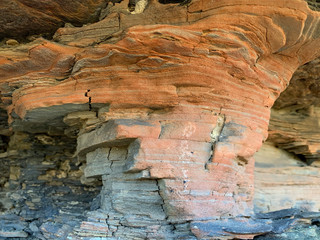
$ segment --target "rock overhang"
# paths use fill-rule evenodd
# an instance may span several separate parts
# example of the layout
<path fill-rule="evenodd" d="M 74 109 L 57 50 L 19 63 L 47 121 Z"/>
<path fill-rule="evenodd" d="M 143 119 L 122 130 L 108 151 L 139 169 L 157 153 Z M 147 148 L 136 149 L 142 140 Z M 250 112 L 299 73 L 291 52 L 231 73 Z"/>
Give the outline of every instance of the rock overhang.
<path fill-rule="evenodd" d="M 23 51 L 15 50 L 5 54 L 3 67 L 3 80 L 2 90 L 3 108 L 8 109 L 15 130 L 34 131 L 51 126 L 66 130 L 65 122 L 78 137 L 78 155 L 86 155 L 88 163 L 92 161 L 90 153 L 105 148 L 128 147 L 127 163 L 119 162 L 107 158 L 117 171 L 112 174 L 103 172 L 106 197 L 115 202 L 116 210 L 127 208 L 117 204 L 124 200 L 118 197 L 118 191 L 125 186 L 132 186 L 132 181 L 142 178 L 158 193 L 156 207 L 165 216 L 166 224 L 193 222 L 194 226 L 203 226 L 194 221 L 213 220 L 240 215 L 249 216 L 252 209 L 253 175 L 254 162 L 252 156 L 266 137 L 270 109 L 280 92 L 286 88 L 293 73 L 298 66 L 318 56 L 320 52 L 316 50 L 319 43 L 319 14 L 309 10 L 305 2 L 296 0 L 290 7 L 286 1 L 222 1 L 212 2 L 194 1 L 185 5 L 161 5 L 153 1 L 140 16 L 124 11 L 127 7 L 125 2 L 109 7 L 109 14 L 100 22 L 78 28 L 68 27 L 58 30 L 54 38 L 56 43 L 46 40 L 41 40 L 25 47 Z M 210 131 L 216 129 L 222 115 L 225 121 L 215 140 L 210 139 Z M 164 9 L 175 15 L 155 19 L 148 17 Z M 240 230 L 235 227 L 220 235 L 229 237 L 235 236 Z M 110 186 L 110 182 L 116 181 L 120 176 L 125 180 L 121 186 Z M 195 233 L 206 236 L 206 226 Z M 210 230 L 221 226 L 217 222 L 210 225 Z M 135 223 L 125 216 L 127 226 Z M 247 230 L 248 237 L 259 233 Z M 79 119 L 81 124 L 73 126 L 74 119 Z M 141 212 L 132 211 L 138 217 Z M 104 210 L 111 211 L 106 205 Z M 14 57 L 9 59 L 11 52 Z"/>

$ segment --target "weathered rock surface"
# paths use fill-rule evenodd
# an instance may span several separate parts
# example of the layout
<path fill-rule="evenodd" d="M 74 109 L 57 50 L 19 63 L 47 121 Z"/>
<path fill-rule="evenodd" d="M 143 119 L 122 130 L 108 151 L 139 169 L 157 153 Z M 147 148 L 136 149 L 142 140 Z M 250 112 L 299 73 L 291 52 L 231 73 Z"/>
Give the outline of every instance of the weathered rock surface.
<path fill-rule="evenodd" d="M 7 37 L 15 37 L 22 40 L 25 37 L 38 34 L 51 34 L 58 28 L 64 25 L 64 23 L 70 23 L 78 26 L 87 23 L 98 21 L 101 10 L 106 7 L 106 1 L 100 0 L 95 1 L 89 0 L 81 0 L 83 1 L 73 0 L 64 1 L 58 0 L 43 1 L 29 0 L 3 0 L 0 4 L 0 9 L 1 13 L 0 18 L 0 38 Z"/>
<path fill-rule="evenodd" d="M 306 0 L 309 6 L 312 10 L 319 11 L 320 9 L 320 4 L 318 0 Z"/>
<path fill-rule="evenodd" d="M 290 209 L 285 209 L 278 211 L 271 212 L 263 214 L 257 214 L 256 217 L 258 219 L 266 219 L 273 222 L 275 227 L 273 231 L 266 234 L 262 234 L 261 236 L 257 236 L 253 239 L 273 239 L 277 240 L 298 239 L 315 239 L 313 240 L 319 239 L 320 233 L 318 216 L 319 218 L 319 212 L 307 212 L 301 211 L 301 209 L 292 208 Z"/>
<path fill-rule="evenodd" d="M 76 165 L 77 160 L 73 155 L 75 144 L 74 139 L 58 136 L 50 136 L 42 134 L 32 135 L 24 133 L 17 133 L 10 139 L 7 155 L 0 158 L 0 162 L 1 166 L 7 166 L 9 159 L 11 164 L 3 172 L 8 172 L 5 185 L 0 189 L 0 239 L 9 239 L 13 238 L 30 239 L 59 239 L 64 240 L 70 232 L 85 219 L 85 211 L 90 210 L 93 198 L 99 193 L 101 184 L 95 183 L 95 186 L 81 184 L 80 178 L 83 174 L 82 170 Z"/>
<path fill-rule="evenodd" d="M 29 226 L 34 229 L 38 228 L 46 239 L 85 239 L 99 237 L 107 239 L 230 239 L 235 238 L 246 239 L 269 232 L 281 232 L 292 223 L 288 219 L 281 223 L 253 218 L 254 161 L 253 156 L 267 136 L 271 107 L 279 95 L 288 85 L 292 75 L 299 66 L 319 56 L 320 34 L 319 13 L 310 10 L 305 1 L 273 1 L 243 0 L 205 1 L 196 0 L 184 4 L 161 4 L 155 1 L 149 1 L 144 10 L 138 2 L 132 10 L 127 1 L 110 5 L 101 13 L 101 21 L 85 26 L 75 28 L 68 25 L 55 33 L 52 41 L 39 38 L 27 44 L 1 46 L 0 69 L 1 108 L 7 111 L 9 126 L 5 126 L 5 115 L 3 115 L 3 136 L 9 136 L 14 132 L 30 132 L 44 146 L 56 143 L 54 136 L 67 136 L 72 139 L 77 138 L 77 155 L 84 172 L 83 176 L 78 176 L 77 182 L 61 181 L 56 184 L 71 185 L 80 183 L 93 184 L 102 178 L 103 187 L 100 196 L 94 201 L 95 211 L 88 213 L 88 220 L 78 218 L 74 225 L 66 223 L 59 213 L 51 214 L 61 220 L 46 221 L 40 226 Z M 68 164 L 62 161 L 58 170 L 45 168 L 37 180 L 55 183 L 56 178 L 63 179 L 69 176 Z M 14 166 L 8 177 L 19 182 L 24 170 Z M 80 213 L 86 208 L 80 203 Z M 19 139 L 16 134 L 10 140 Z"/>
<path fill-rule="evenodd" d="M 264 212 L 280 210 L 286 208 L 298 208 L 310 211 L 319 211 L 320 207 L 320 201 L 319 197 L 320 191 L 320 169 L 317 167 L 310 166 L 293 155 L 275 147 L 271 144 L 264 144 L 262 148 L 255 154 L 255 194 L 254 198 L 255 210 L 257 212 Z"/>
<path fill-rule="evenodd" d="M 316 240 L 320 238 L 320 233 L 319 228 L 318 226 L 302 225 L 298 225 L 294 227 L 293 227 L 289 230 L 281 234 L 268 234 L 254 238 L 254 239 L 263 240 L 271 240 L 269 239 L 276 240 Z"/>
<path fill-rule="evenodd" d="M 280 96 L 276 102 L 271 113 L 271 116 L 269 130 L 269 139 L 275 143 L 279 147 L 300 156 L 302 158 L 309 164 L 317 165 L 320 158 L 320 131 L 319 119 L 320 109 L 320 60 L 319 58 L 300 67 L 295 73 L 288 88 Z"/>

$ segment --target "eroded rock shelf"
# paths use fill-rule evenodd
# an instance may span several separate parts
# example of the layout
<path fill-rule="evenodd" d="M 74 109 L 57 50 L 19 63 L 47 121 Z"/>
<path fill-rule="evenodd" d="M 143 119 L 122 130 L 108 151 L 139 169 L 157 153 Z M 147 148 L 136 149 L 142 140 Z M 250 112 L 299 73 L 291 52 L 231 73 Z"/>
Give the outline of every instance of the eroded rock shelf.
<path fill-rule="evenodd" d="M 160 1 L 147 0 L 125 1 L 66 1 L 52 0 L 39 3 L 33 1 L 7 0 L 0 3 L 1 14 L 0 19 L 0 151 L 0 238 L 81 240 L 100 239 L 293 239 L 301 239 L 302 233 L 309 239 L 319 239 L 320 203 L 318 197 L 320 138 L 319 130 L 320 26 L 319 1 L 286 0 Z"/>

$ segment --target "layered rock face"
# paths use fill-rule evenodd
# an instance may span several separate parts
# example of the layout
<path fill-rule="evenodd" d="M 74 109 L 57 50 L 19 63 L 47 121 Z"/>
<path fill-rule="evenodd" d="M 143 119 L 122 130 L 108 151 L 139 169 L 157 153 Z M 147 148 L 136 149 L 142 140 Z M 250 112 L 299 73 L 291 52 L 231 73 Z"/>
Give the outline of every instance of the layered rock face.
<path fill-rule="evenodd" d="M 274 144 L 268 142 L 264 144 L 262 148 L 255 154 L 255 195 L 254 199 L 255 209 L 256 212 L 262 212 L 275 211 L 290 208 L 298 208 L 316 212 L 320 210 L 319 191 L 320 191 L 319 184 L 319 168 L 314 166 L 309 166 L 294 155 L 275 147 Z"/>
<path fill-rule="evenodd" d="M 319 73 L 319 58 L 300 67 L 294 74 L 287 89 L 279 97 L 272 108 L 269 129 L 268 144 L 261 149 L 255 156 L 256 161 L 255 172 L 255 208 L 257 212 L 264 211 L 277 210 L 285 208 L 296 207 L 315 211 L 319 210 L 317 195 L 318 189 L 319 145 Z"/>
<path fill-rule="evenodd" d="M 101 178 L 103 184 L 99 211 L 89 213 L 88 219 L 77 229 L 70 231 L 69 239 L 82 239 L 97 237 L 128 239 L 184 239 L 251 238 L 255 235 L 273 231 L 277 226 L 270 221 L 249 219 L 253 212 L 254 161 L 253 156 L 267 136 L 270 110 L 277 97 L 288 85 L 292 75 L 298 67 L 320 55 L 319 13 L 311 11 L 304 1 L 242 1 L 195 1 L 178 4 L 164 4 L 153 1 L 147 3 L 139 1 L 132 5 L 127 2 L 109 4 L 101 12 L 100 21 L 86 26 L 61 28 L 56 31 L 52 41 L 40 38 L 25 44 L 11 47 L 9 42 L 1 48 L 0 69 L 1 107 L 7 111 L 10 128 L 4 124 L 2 132 L 5 137 L 13 131 L 22 131 L 34 134 L 63 135 L 77 139 L 76 154 L 80 164 L 86 165 L 82 181 L 87 183 L 93 177 Z"/>
<path fill-rule="evenodd" d="M 319 101 L 320 87 L 319 83 L 320 73 L 320 60 L 319 58 L 300 67 L 295 73 L 288 88 L 283 93 L 276 102 L 272 110 L 269 131 L 269 139 L 277 144 L 278 147 L 300 156 L 309 164 L 318 165 L 319 157 L 319 123 L 320 105 Z"/>
<path fill-rule="evenodd" d="M 79 224 L 79 222 L 86 220 L 85 211 L 95 208 L 95 197 L 99 194 L 101 187 L 101 182 L 96 182 L 93 184 L 82 184 L 79 180 L 83 173 L 77 164 L 77 160 L 73 155 L 75 144 L 75 139 L 71 139 L 64 136 L 50 136 L 43 134 L 29 134 L 20 132 L 16 132 L 11 138 L 9 142 L 7 152 L 0 154 L 1 174 L 0 209 L 0 239 L 66 239 L 69 232 L 73 231 Z"/>
<path fill-rule="evenodd" d="M 7 37 L 14 37 L 19 39 L 23 39 L 26 37 L 31 37 L 30 35 L 38 34 L 51 35 L 53 31 L 64 25 L 64 23 L 69 23 L 80 26 L 86 23 L 98 21 L 100 13 L 106 6 L 106 1 L 100 0 L 96 1 L 86 0 L 82 1 L 74 0 L 68 1 L 54 0 L 50 1 L 22 0 L 5 0 L 0 3 L 1 16 L 0 17 L 0 38 Z"/>

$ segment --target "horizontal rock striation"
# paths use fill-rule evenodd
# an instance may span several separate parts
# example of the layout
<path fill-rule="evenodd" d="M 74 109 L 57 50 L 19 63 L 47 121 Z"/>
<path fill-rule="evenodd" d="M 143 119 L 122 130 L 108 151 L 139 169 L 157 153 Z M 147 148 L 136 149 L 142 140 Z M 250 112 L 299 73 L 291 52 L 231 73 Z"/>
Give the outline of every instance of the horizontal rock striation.
<path fill-rule="evenodd" d="M 320 55 L 319 13 L 311 11 L 305 1 L 272 1 L 244 0 L 204 1 L 196 0 L 186 4 L 161 4 L 151 0 L 141 14 L 132 14 L 128 9 L 128 2 L 107 6 L 104 19 L 91 25 L 74 28 L 68 27 L 59 29 L 54 36 L 54 42 L 40 38 L 27 44 L 13 46 L 9 44 L 1 48 L 0 73 L 1 107 L 7 110 L 9 123 L 13 131 L 27 131 L 37 135 L 43 132 L 77 138 L 77 154 L 80 164 L 86 164 L 82 181 L 86 182 L 95 177 L 101 177 L 103 185 L 99 211 L 89 213 L 88 219 L 68 235 L 72 239 L 85 239 L 89 237 L 121 238 L 128 239 L 142 238 L 171 239 L 183 238 L 213 239 L 252 238 L 256 235 L 272 231 L 274 226 L 264 227 L 265 223 L 249 217 L 253 214 L 254 162 L 253 156 L 267 136 L 271 107 L 279 95 L 288 85 L 292 75 L 298 67 Z"/>
<path fill-rule="evenodd" d="M 279 147 L 295 154 L 299 156 L 309 164 L 318 165 L 319 157 L 319 112 L 320 103 L 319 101 L 320 87 L 319 83 L 320 76 L 319 72 L 320 66 L 320 62 L 319 58 L 300 67 L 295 73 L 288 88 L 282 93 L 276 102 L 271 113 L 271 116 L 269 130 L 269 139 L 275 143 Z"/>
<path fill-rule="evenodd" d="M 319 11 L 320 9 L 320 5 L 319 1 L 315 0 L 306 0 L 309 6 L 312 10 Z"/>
<path fill-rule="evenodd" d="M 303 160 L 309 164 L 318 165 L 320 157 L 319 148 L 319 124 L 320 108 L 315 106 L 310 105 L 307 109 L 296 110 L 298 111 L 285 109 L 279 110 L 273 110 L 271 115 L 272 117 L 270 122 L 269 139 L 275 143 L 281 148 L 300 156 Z"/>
<path fill-rule="evenodd" d="M 68 1 L 54 0 L 49 1 L 23 0 L 5 0 L 0 2 L 0 9 L 1 13 L 0 20 L 0 38 L 11 37 L 22 39 L 26 37 L 39 34 L 43 34 L 49 36 L 60 27 L 61 27 L 66 23 L 71 23 L 80 26 L 83 24 L 98 21 L 101 10 L 106 7 L 106 2 L 102 0 L 95 1 L 87 0 L 82 1 L 72 0 Z"/>
<path fill-rule="evenodd" d="M 11 138 L 8 147 L 8 151 L 0 155 L 0 163 L 2 168 L 7 167 L 0 176 L 5 178 L 0 189 L 0 239 L 57 239 L 62 240 L 66 239 L 67 235 L 85 219 L 84 212 L 95 208 L 93 199 L 99 194 L 101 187 L 101 182 L 97 181 L 81 185 L 80 178 L 83 174 L 82 167 L 77 166 L 77 160 L 73 155 L 75 144 L 75 139 L 59 136 L 50 136 L 46 134 L 29 134 L 20 132 L 16 132 Z M 10 166 L 7 165 L 10 160 Z"/>
<path fill-rule="evenodd" d="M 255 155 L 255 189 L 254 204 L 255 212 L 263 212 L 274 211 L 289 208 L 298 208 L 310 211 L 319 211 L 320 205 L 319 206 L 320 199 L 318 198 L 320 189 L 319 186 L 319 167 L 309 166 L 298 158 L 281 149 L 276 148 L 273 144 L 265 143 L 259 151 Z"/>

